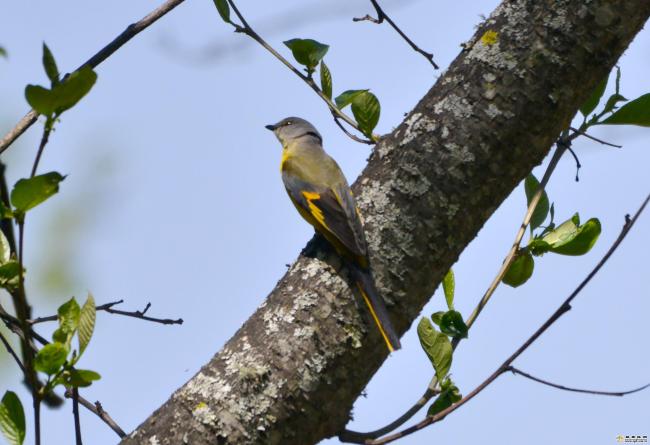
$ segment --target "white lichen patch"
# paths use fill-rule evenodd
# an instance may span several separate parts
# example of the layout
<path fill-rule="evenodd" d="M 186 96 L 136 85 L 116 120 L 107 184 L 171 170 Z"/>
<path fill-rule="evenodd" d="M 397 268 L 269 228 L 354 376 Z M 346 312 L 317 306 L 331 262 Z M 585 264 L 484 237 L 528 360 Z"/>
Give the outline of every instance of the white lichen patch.
<path fill-rule="evenodd" d="M 148 441 L 147 441 L 149 445 L 159 445 L 160 443 L 156 435 L 152 435 L 154 436 L 149 437 Z"/>
<path fill-rule="evenodd" d="M 438 101 L 434 106 L 434 113 L 439 114 L 450 112 L 456 119 L 462 119 L 471 117 L 473 112 L 471 104 L 463 97 L 461 97 L 453 93 L 451 93 Z"/>
<path fill-rule="evenodd" d="M 485 111 L 488 117 L 492 119 L 496 118 L 502 114 L 501 110 L 498 108 L 496 104 L 492 103 L 490 103 Z"/>
<path fill-rule="evenodd" d="M 198 406 L 198 407 L 194 409 L 192 413 L 195 418 L 201 423 L 207 425 L 214 425 L 217 420 L 217 415 L 209 408 L 207 404 L 203 403 Z"/>
<path fill-rule="evenodd" d="M 436 122 L 420 113 L 413 113 L 405 122 L 406 128 L 402 137 L 399 145 L 402 146 L 406 145 L 419 135 L 432 132 L 437 128 Z"/>

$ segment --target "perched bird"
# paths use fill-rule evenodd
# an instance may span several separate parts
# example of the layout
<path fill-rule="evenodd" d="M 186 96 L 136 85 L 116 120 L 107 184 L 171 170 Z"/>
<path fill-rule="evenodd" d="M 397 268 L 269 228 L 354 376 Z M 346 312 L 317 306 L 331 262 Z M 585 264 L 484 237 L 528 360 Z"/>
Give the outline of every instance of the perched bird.
<path fill-rule="evenodd" d="M 349 266 L 356 284 L 380 332 L 390 351 L 400 349 L 400 341 L 392 325 L 384 303 L 377 291 L 369 265 L 367 247 L 362 225 L 352 192 L 338 164 L 322 148 L 322 137 L 312 124 L 302 118 L 290 117 L 265 127 L 274 133 L 282 145 L 281 171 L 284 184 L 291 200 L 303 218 L 328 240 Z"/>

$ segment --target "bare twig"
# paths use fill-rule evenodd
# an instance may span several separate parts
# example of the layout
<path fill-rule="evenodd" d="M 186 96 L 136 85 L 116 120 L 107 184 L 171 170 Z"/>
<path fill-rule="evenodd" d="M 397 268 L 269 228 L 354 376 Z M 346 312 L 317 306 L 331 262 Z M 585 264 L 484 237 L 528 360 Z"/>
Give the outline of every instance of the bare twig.
<path fill-rule="evenodd" d="M 138 21 L 130 25 L 112 41 L 80 66 L 81 67 L 88 65 L 94 68 L 104 61 L 135 36 L 182 3 L 185 0 L 168 0 L 160 6 Z M 31 110 L 0 140 L 0 154 L 4 151 L 36 121 L 38 115 L 35 111 Z"/>
<path fill-rule="evenodd" d="M 88 410 L 96 415 L 103 421 L 121 438 L 125 437 L 127 435 L 124 431 L 112 418 L 103 408 L 100 402 L 96 401 L 94 404 L 89 401 L 78 394 L 78 402 Z M 66 390 L 65 395 L 66 398 L 71 398 L 73 395 L 71 390 Z"/>
<path fill-rule="evenodd" d="M 75 437 L 76 445 L 82 445 L 81 429 L 80 425 L 79 410 L 79 399 L 78 388 L 74 387 L 71 391 L 72 393 L 73 409 L 73 413 L 75 429 Z"/>
<path fill-rule="evenodd" d="M 45 147 L 49 140 L 49 136 L 51 132 L 51 125 L 48 117 L 48 122 L 45 124 L 41 140 L 33 166 L 31 172 L 32 179 L 36 174 L 41 157 Z"/>
<path fill-rule="evenodd" d="M 577 287 L 562 303 L 559 307 L 535 333 L 527 340 L 482 383 L 458 402 L 433 416 L 427 417 L 419 423 L 392 435 L 380 439 L 365 441 L 367 445 L 381 445 L 389 443 L 418 431 L 443 419 L 449 414 L 456 410 L 473 398 L 505 372 L 509 371 L 512 363 L 527 349 L 550 327 L 564 314 L 570 310 L 572 301 L 593 278 L 616 250 L 627 235 L 650 200 L 649 194 L 631 219 L 627 214 L 625 223 L 619 235 L 610 248 L 593 269 Z"/>
<path fill-rule="evenodd" d="M 22 372 L 25 373 L 25 368 L 20 359 L 5 336 L 0 332 L 0 341 L 2 342 L 6 349 L 18 365 Z"/>
<path fill-rule="evenodd" d="M 574 128 L 575 127 L 570 127 L 570 129 L 574 132 L 579 134 L 579 135 L 587 137 L 587 138 L 604 145 L 616 148 L 622 148 L 622 145 L 613 144 L 603 140 L 599 139 L 588 134 L 583 130 Z"/>
<path fill-rule="evenodd" d="M 304 82 L 326 103 L 333 115 L 337 116 L 359 132 L 362 132 L 357 123 L 350 117 L 339 109 L 330 98 L 326 96 L 313 80 L 311 76 L 305 75 L 272 47 L 255 31 L 251 27 L 238 9 L 233 0 L 227 0 L 230 6 L 240 21 L 241 25 L 231 22 L 229 23 L 236 29 L 234 31 L 247 35 L 257 42 L 268 51 Z M 373 140 L 367 140 L 352 136 L 349 132 L 345 131 L 347 135 L 353 138 L 353 140 L 371 145 L 377 142 Z M 336 123 L 341 127 L 340 123 Z"/>
<path fill-rule="evenodd" d="M 369 21 L 376 24 L 381 24 L 385 19 L 389 24 L 411 47 L 415 51 L 419 53 L 427 59 L 435 70 L 439 68 L 433 59 L 433 54 L 426 52 L 419 47 L 406 35 L 384 11 L 379 4 L 377 0 L 370 0 L 377 13 L 377 19 L 374 18 L 369 15 L 359 18 L 353 18 L 353 21 L 357 22 L 362 21 Z"/>
<path fill-rule="evenodd" d="M 634 389 L 625 391 L 604 391 L 581 389 L 569 387 L 544 380 L 527 373 L 513 366 L 509 366 L 506 370 L 536 382 L 565 391 L 575 392 L 588 394 L 610 396 L 617 396 L 619 397 L 638 392 L 650 387 L 650 383 Z"/>
<path fill-rule="evenodd" d="M 147 303 L 144 309 L 140 311 L 126 311 L 114 309 L 115 306 L 124 302 L 124 299 L 112 302 L 106 303 L 96 307 L 96 311 L 104 311 L 108 313 L 132 317 L 144 320 L 167 325 L 176 324 L 183 324 L 183 318 L 173 319 L 166 319 L 150 317 L 145 315 L 151 306 L 151 303 Z M 58 315 L 51 315 L 49 316 L 39 317 L 28 321 L 29 325 L 58 320 Z"/>

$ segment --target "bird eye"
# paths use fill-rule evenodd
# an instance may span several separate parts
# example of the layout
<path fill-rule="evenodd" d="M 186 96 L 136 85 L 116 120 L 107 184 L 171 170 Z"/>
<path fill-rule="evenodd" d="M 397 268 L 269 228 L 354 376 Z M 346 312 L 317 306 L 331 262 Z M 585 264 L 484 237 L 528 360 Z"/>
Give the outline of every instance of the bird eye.
<path fill-rule="evenodd" d="M 285 124 L 286 126 L 291 125 L 292 125 L 293 122 L 291 121 L 287 121 Z"/>

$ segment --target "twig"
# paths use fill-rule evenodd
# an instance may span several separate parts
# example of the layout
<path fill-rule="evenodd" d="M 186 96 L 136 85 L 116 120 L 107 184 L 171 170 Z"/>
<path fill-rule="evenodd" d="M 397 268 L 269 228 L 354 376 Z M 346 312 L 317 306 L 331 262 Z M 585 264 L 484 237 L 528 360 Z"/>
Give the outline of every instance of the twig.
<path fill-rule="evenodd" d="M 20 359 L 5 336 L 0 332 L 0 341 L 2 342 L 6 349 L 13 358 L 18 365 L 24 375 L 25 373 L 25 368 Z"/>
<path fill-rule="evenodd" d="M 48 117 L 48 122 L 45 124 L 41 140 L 33 166 L 31 172 L 32 179 L 36 174 L 37 169 L 44 149 L 48 142 L 52 126 Z"/>
<path fill-rule="evenodd" d="M 104 61 L 135 36 L 182 3 L 185 0 L 168 0 L 140 20 L 130 25 L 112 41 L 103 48 L 84 63 L 80 67 L 87 65 L 94 68 Z M 36 121 L 38 115 L 35 111 L 31 110 L 0 140 L 0 153 L 3 152 Z"/>
<path fill-rule="evenodd" d="M 574 388 L 550 382 L 531 375 L 513 366 L 510 366 L 505 370 L 542 384 L 562 390 L 588 394 L 610 396 L 617 396 L 619 397 L 638 392 L 650 387 L 650 383 L 631 390 L 614 392 L 615 391 L 606 391 L 590 390 Z"/>
<path fill-rule="evenodd" d="M 625 223 L 619 235 L 610 248 L 588 275 L 539 329 L 503 363 L 499 368 L 477 387 L 458 402 L 433 416 L 429 416 L 417 424 L 392 435 L 376 440 L 365 441 L 369 445 L 381 445 L 392 442 L 422 429 L 445 418 L 446 416 L 459 408 L 477 395 L 503 373 L 508 371 L 512 363 L 564 314 L 571 309 L 571 303 L 575 298 L 599 271 L 609 258 L 617 249 L 647 205 L 650 200 L 649 194 L 631 219 L 627 214 Z"/>
<path fill-rule="evenodd" d="M 374 18 L 369 15 L 359 18 L 353 18 L 353 22 L 365 21 L 369 21 L 376 24 L 381 24 L 385 19 L 389 24 L 411 47 L 415 51 L 419 53 L 427 59 L 433 67 L 435 69 L 440 69 L 433 59 L 433 54 L 427 52 L 423 50 L 414 43 L 394 22 L 385 12 L 378 3 L 377 0 L 370 0 L 377 13 L 377 19 Z"/>
<path fill-rule="evenodd" d="M 81 429 L 80 425 L 79 410 L 79 399 L 78 388 L 74 387 L 72 390 L 73 412 L 74 421 L 75 429 L 75 435 L 76 445 L 82 445 Z"/>
<path fill-rule="evenodd" d="M 108 313 L 132 317 L 144 320 L 167 325 L 176 324 L 183 324 L 183 318 L 175 319 L 165 319 L 150 317 L 145 315 L 151 306 L 151 303 L 147 303 L 145 307 L 142 311 L 124 311 L 112 308 L 115 306 L 124 302 L 124 300 L 113 301 L 96 307 L 96 311 L 104 311 Z M 50 315 L 52 316 L 39 317 L 28 321 L 29 325 L 46 322 L 59 320 L 57 315 Z"/>
<path fill-rule="evenodd" d="M 103 408 L 100 402 L 96 400 L 95 404 L 92 403 L 78 394 L 78 402 L 88 410 L 96 415 L 114 431 L 120 438 L 124 438 L 127 435 L 124 431 L 112 418 Z M 72 390 L 66 390 L 65 395 L 66 398 L 72 398 Z"/>
<path fill-rule="evenodd" d="M 357 123 L 351 118 L 340 110 L 322 91 L 316 84 L 311 77 L 304 74 L 294 66 L 271 46 L 255 31 L 252 28 L 240 12 L 233 0 L 227 0 L 230 6 L 233 10 L 240 21 L 241 25 L 231 22 L 231 24 L 237 32 L 247 35 L 256 41 L 303 81 L 326 103 L 332 113 L 360 132 L 362 132 Z M 353 140 L 371 145 L 377 142 L 375 141 L 361 139 L 353 136 Z M 350 132 L 344 131 L 349 136 L 351 136 Z M 337 122 L 340 127 L 341 125 Z"/>
<path fill-rule="evenodd" d="M 583 130 L 577 129 L 573 127 L 569 127 L 573 132 L 577 133 L 603 145 L 604 145 L 616 148 L 622 148 L 622 145 L 613 144 L 603 140 L 599 139 L 588 134 Z"/>

